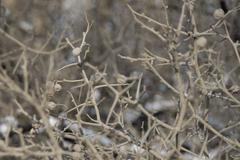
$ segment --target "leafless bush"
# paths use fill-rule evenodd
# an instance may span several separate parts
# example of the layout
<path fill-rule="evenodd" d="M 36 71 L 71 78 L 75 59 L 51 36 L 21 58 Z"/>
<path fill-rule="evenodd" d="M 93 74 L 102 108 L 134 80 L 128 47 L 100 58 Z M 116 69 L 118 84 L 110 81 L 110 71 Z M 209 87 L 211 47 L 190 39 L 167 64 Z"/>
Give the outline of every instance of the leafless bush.
<path fill-rule="evenodd" d="M 236 28 L 240 23 L 236 18 L 240 8 L 239 2 L 219 0 L 215 2 L 187 0 L 179 1 L 166 0 L 144 1 L 114 1 L 110 0 L 94 1 L 78 1 L 74 0 L 58 1 L 6 1 L 1 2 L 0 36 L 0 92 L 0 137 L 0 159 L 141 159 L 239 159 L 240 137 L 239 119 L 240 93 L 238 72 L 240 64 L 238 36 Z M 21 13 L 19 9 L 19 3 L 25 4 L 25 8 Z"/>

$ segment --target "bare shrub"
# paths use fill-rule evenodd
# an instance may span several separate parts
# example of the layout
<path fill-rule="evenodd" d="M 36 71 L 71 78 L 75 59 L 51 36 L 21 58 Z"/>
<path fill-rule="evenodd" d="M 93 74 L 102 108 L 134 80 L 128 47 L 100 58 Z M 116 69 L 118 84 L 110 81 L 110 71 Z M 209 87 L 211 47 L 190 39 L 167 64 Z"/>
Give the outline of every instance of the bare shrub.
<path fill-rule="evenodd" d="M 90 1 L 83 0 L 45 1 L 1 0 L 0 40 L 0 159 L 120 159 L 239 159 L 240 137 L 239 119 L 240 93 L 238 72 L 240 64 L 238 36 L 236 29 L 239 23 L 235 16 L 239 13 L 239 1 L 205 1 L 186 0 L 182 1 L 162 0 L 140 1 L 116 1 L 112 0 Z M 19 4 L 24 4 L 25 10 L 19 10 Z"/>

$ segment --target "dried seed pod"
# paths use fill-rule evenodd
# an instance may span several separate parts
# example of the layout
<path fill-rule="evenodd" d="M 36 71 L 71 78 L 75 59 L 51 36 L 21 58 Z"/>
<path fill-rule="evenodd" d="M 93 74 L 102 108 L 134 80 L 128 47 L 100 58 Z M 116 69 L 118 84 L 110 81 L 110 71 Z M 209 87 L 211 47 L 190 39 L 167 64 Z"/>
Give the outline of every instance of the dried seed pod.
<path fill-rule="evenodd" d="M 73 150 L 77 152 L 80 152 L 82 149 L 81 145 L 77 144 L 76 143 L 73 147 Z"/>
<path fill-rule="evenodd" d="M 126 83 L 127 79 L 127 77 L 126 76 L 121 74 L 117 74 L 116 77 L 118 83 L 122 84 Z"/>
<path fill-rule="evenodd" d="M 213 17 L 214 15 L 214 18 L 218 20 L 224 17 L 225 14 L 223 10 L 221 9 L 216 9 L 214 12 Z"/>
<path fill-rule="evenodd" d="M 61 90 L 62 88 L 63 87 L 59 84 L 57 82 L 54 86 L 54 90 L 57 92 Z"/>
<path fill-rule="evenodd" d="M 78 47 L 77 47 L 73 49 L 72 52 L 74 56 L 78 56 L 81 52 L 81 49 Z"/>
<path fill-rule="evenodd" d="M 55 102 L 49 101 L 47 104 L 47 108 L 50 110 L 52 110 L 57 106 Z"/>
<path fill-rule="evenodd" d="M 196 47 L 200 48 L 204 48 L 205 47 L 207 43 L 207 39 L 204 37 L 201 37 L 197 38 L 197 40 L 195 42 Z"/>

